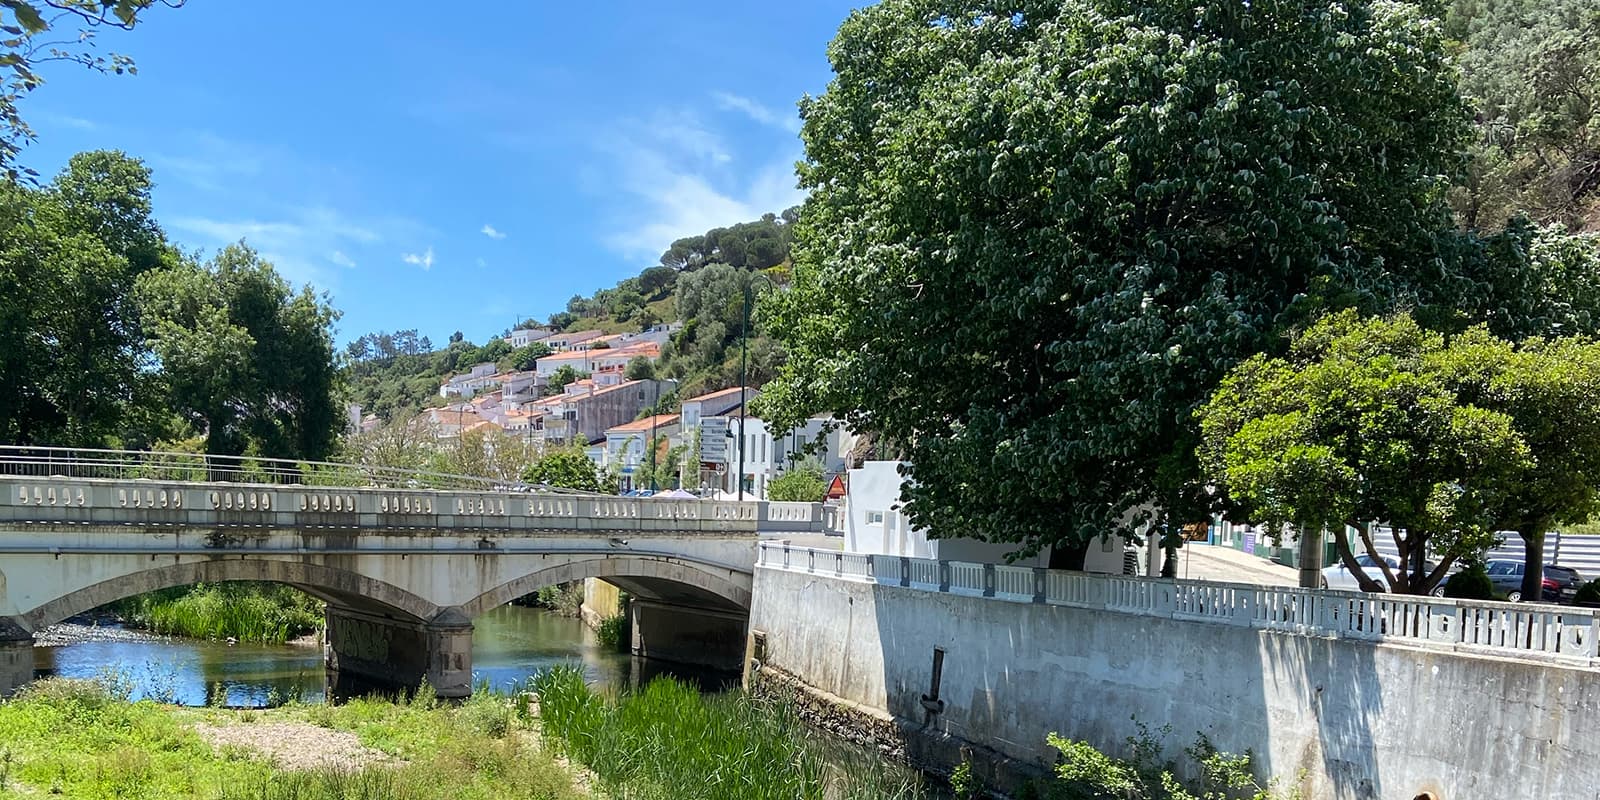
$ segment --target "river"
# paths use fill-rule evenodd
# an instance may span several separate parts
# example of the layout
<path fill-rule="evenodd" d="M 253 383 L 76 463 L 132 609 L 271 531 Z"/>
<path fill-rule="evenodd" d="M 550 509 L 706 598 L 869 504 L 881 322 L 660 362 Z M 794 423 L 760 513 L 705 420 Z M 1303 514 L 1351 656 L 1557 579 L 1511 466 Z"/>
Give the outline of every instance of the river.
<path fill-rule="evenodd" d="M 38 674 L 89 679 L 109 675 L 127 682 L 133 696 L 195 706 L 219 703 L 234 707 L 261 707 L 292 699 L 304 702 L 324 702 L 330 693 L 320 644 L 257 645 L 152 636 L 103 622 L 100 626 L 73 624 L 49 630 L 43 642 L 34 649 Z M 507 605 L 474 620 L 473 649 L 475 679 L 499 688 L 510 686 L 545 668 L 565 664 L 581 666 L 593 683 L 622 687 L 647 680 L 657 674 L 672 674 L 709 690 L 729 686 L 728 676 L 671 669 L 601 647 L 594 632 L 575 618 L 560 616 L 546 610 Z M 335 697 L 362 691 L 360 687 L 333 687 Z"/>

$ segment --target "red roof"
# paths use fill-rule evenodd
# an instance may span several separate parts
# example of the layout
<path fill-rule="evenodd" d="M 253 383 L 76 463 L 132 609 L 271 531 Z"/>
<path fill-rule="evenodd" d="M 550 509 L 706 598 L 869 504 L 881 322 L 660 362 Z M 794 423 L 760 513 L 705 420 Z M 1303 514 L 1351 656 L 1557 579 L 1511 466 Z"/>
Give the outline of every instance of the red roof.
<path fill-rule="evenodd" d="M 642 419 L 607 429 L 606 434 L 621 433 L 648 432 L 652 429 L 677 424 L 680 416 L 676 414 L 664 414 Z"/>

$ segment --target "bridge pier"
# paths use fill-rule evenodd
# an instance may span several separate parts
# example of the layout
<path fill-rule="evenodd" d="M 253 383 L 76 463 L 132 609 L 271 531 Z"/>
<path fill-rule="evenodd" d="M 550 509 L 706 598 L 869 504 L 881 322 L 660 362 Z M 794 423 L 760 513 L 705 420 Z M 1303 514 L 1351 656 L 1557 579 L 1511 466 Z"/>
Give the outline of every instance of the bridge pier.
<path fill-rule="evenodd" d="M 8 697 L 25 684 L 32 680 L 34 671 L 33 638 L 27 629 L 11 618 L 0 617 L 0 698 Z"/>
<path fill-rule="evenodd" d="M 373 684 L 403 688 L 417 687 L 425 678 L 440 698 L 459 698 L 469 696 L 472 689 L 471 622 L 459 608 L 447 608 L 426 622 L 411 621 L 331 604 L 327 606 L 325 663 L 328 669 L 343 679 L 352 678 Z"/>
<path fill-rule="evenodd" d="M 681 606 L 634 597 L 629 606 L 632 654 L 654 660 L 735 672 L 739 670 L 743 660 L 748 617 L 743 613 Z"/>

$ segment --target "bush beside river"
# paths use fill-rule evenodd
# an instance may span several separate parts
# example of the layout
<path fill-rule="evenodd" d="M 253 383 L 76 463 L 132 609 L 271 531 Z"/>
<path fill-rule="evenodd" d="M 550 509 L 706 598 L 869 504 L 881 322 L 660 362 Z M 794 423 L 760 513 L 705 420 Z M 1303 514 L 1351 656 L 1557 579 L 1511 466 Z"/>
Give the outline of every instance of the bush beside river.
<path fill-rule="evenodd" d="M 139 595 L 119 602 L 113 607 L 128 625 L 167 635 L 268 644 L 280 644 L 295 638 L 320 631 L 324 623 L 323 603 L 310 595 L 285 585 L 249 582 L 229 582 L 180 587 Z"/>

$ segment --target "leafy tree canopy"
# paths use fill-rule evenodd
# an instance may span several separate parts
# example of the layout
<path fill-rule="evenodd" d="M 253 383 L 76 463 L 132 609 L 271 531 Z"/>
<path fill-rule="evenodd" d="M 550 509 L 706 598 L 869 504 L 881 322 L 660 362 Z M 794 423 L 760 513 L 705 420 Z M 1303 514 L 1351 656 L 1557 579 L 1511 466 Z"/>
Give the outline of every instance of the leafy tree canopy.
<path fill-rule="evenodd" d="M 821 502 L 826 498 L 827 487 L 821 468 L 813 461 L 808 461 L 793 468 L 770 481 L 767 486 L 767 495 L 770 500 L 800 502 Z"/>
<path fill-rule="evenodd" d="M 242 243 L 228 246 L 206 264 L 189 262 L 140 276 L 137 291 L 150 345 L 160 363 L 170 406 L 207 434 L 207 451 L 216 454 L 251 453 L 269 457 L 323 459 L 332 454 L 344 418 L 337 400 L 338 374 L 334 360 L 332 326 L 339 314 L 308 287 L 296 292 L 254 251 Z"/>
<path fill-rule="evenodd" d="M 1438 25 L 1410 4 L 1376 2 L 1130 3 L 1114 0 L 970 4 L 890 0 L 853 13 L 829 49 L 836 76 L 824 95 L 804 101 L 802 185 L 812 191 L 797 225 L 795 286 L 763 306 L 790 359 L 761 397 L 762 414 L 782 428 L 821 410 L 904 445 L 913 463 L 906 510 L 924 528 L 1035 547 L 1056 544 L 1080 552 L 1091 539 L 1156 514 L 1199 515 L 1192 414 L 1226 370 L 1329 308 L 1432 302 L 1431 281 L 1442 269 L 1437 234 L 1452 224 L 1443 196 L 1469 133 Z"/>
<path fill-rule="evenodd" d="M 1528 340 L 1519 346 L 1493 337 L 1482 326 L 1451 337 L 1424 330 L 1408 317 L 1362 320 L 1351 311 L 1327 317 L 1297 338 L 1286 358 L 1252 357 L 1232 371 L 1200 413 L 1204 438 L 1200 453 L 1207 475 L 1241 517 L 1273 527 L 1284 524 L 1335 531 L 1342 557 L 1355 574 L 1354 552 L 1373 552 L 1369 522 L 1389 523 L 1406 571 L 1383 577 L 1399 591 L 1430 592 L 1456 558 L 1478 558 L 1502 530 L 1529 531 L 1531 563 L 1542 563 L 1542 533 L 1551 522 L 1584 520 L 1595 508 L 1594 475 L 1600 460 L 1600 345 L 1584 339 Z M 1420 561 L 1425 554 L 1440 559 L 1436 568 L 1426 573 Z M 1359 531 L 1353 544 L 1344 533 L 1347 524 Z"/>
<path fill-rule="evenodd" d="M 527 482 L 583 491 L 611 494 L 618 492 L 615 478 L 601 473 L 591 459 L 580 448 L 567 448 L 550 452 L 527 467 L 522 474 L 522 479 Z"/>

